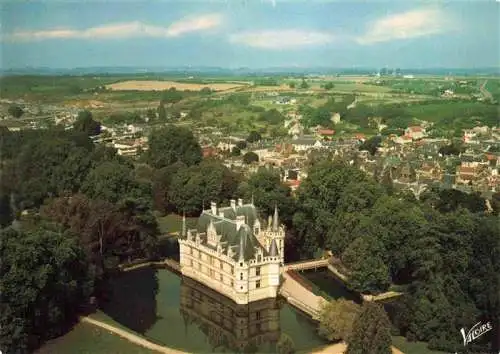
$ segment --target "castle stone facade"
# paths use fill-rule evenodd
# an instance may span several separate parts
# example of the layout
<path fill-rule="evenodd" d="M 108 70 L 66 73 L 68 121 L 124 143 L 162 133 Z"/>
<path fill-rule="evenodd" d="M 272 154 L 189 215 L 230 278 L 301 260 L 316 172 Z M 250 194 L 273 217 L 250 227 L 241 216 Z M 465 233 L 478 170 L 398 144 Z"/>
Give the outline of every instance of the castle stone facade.
<path fill-rule="evenodd" d="M 259 219 L 257 210 L 252 202 L 248 204 L 244 204 L 242 199 L 230 200 L 230 206 L 221 208 L 217 207 L 216 203 L 212 202 L 210 210 L 203 210 L 198 220 L 198 224 L 196 229 L 187 230 L 184 217 L 182 231 L 178 241 L 180 249 L 180 269 L 182 274 L 195 280 L 228 297 L 238 304 L 244 304 L 268 298 L 273 298 L 277 296 L 280 283 L 280 275 L 281 267 L 284 263 L 284 253 L 285 231 L 284 226 L 279 223 L 278 209 L 275 207 L 274 215 L 268 219 L 267 225 L 263 225 Z"/>

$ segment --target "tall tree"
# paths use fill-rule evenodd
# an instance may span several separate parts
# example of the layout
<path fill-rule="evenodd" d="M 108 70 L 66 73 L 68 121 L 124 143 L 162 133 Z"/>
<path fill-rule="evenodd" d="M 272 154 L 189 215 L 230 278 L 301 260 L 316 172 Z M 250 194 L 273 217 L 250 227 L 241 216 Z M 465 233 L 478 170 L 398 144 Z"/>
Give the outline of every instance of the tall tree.
<path fill-rule="evenodd" d="M 202 159 L 201 147 L 191 131 L 186 128 L 170 125 L 152 132 L 149 140 L 149 149 L 147 153 L 148 162 L 157 169 L 168 166 L 178 161 L 182 162 L 189 166 L 199 163 Z"/>
<path fill-rule="evenodd" d="M 279 216 L 284 224 L 290 227 L 295 208 L 295 204 L 289 187 L 282 182 L 279 172 L 261 167 L 257 172 L 253 174 L 245 181 L 240 184 L 238 191 L 238 195 L 248 201 L 253 198 L 255 205 L 263 214 L 266 217 L 273 214 L 276 205 L 279 209 Z"/>
<path fill-rule="evenodd" d="M 391 325 L 384 309 L 379 304 L 367 301 L 363 305 L 361 311 L 354 321 L 352 333 L 348 340 L 348 345 L 346 354 L 388 354 L 392 353 L 391 348 L 391 332 L 390 334 Z"/>
<path fill-rule="evenodd" d="M 17 353 L 30 352 L 45 340 L 61 335 L 76 319 L 77 312 L 81 305 L 87 301 L 93 290 L 92 268 L 87 264 L 85 256 L 74 235 L 38 224 L 34 229 L 17 231 L 9 228 L 0 231 L 0 257 L 2 261 L 0 265 L 0 286 L 2 293 L 2 300 L 0 304 L 0 348 L 7 353 Z"/>
<path fill-rule="evenodd" d="M 20 106 L 16 105 L 12 105 L 8 107 L 8 112 L 12 117 L 16 118 L 20 118 L 24 113 L 23 109 Z"/>
<path fill-rule="evenodd" d="M 243 155 L 243 161 L 245 164 L 249 164 L 260 161 L 259 160 L 259 156 L 255 153 L 253 151 L 249 151 Z"/>
<path fill-rule="evenodd" d="M 337 300 L 333 300 L 321 306 L 319 333 L 330 341 L 335 341 L 343 339 L 346 340 L 351 336 L 353 323 L 360 310 L 360 306 L 351 301 L 341 299 Z"/>
<path fill-rule="evenodd" d="M 383 251 L 381 244 L 373 237 L 365 236 L 363 237 L 358 237 L 355 241 L 350 244 L 342 255 L 342 259 L 344 263 L 350 270 L 349 283 L 352 288 L 357 291 L 367 293 L 378 293 L 387 290 L 390 284 L 390 280 L 388 268 L 384 263 L 382 259 Z"/>
<path fill-rule="evenodd" d="M 133 171 L 129 166 L 123 165 L 116 161 L 110 161 L 100 164 L 90 171 L 82 185 L 81 191 L 93 199 L 102 199 L 114 203 L 128 196 L 142 197 L 148 194 L 147 185 L 141 184 L 134 180 Z"/>
<path fill-rule="evenodd" d="M 157 109 L 158 117 L 160 121 L 165 121 L 167 118 L 167 116 L 165 108 L 163 103 L 160 103 Z"/>
<path fill-rule="evenodd" d="M 86 110 L 79 112 L 79 113 L 75 122 L 73 126 L 73 129 L 78 132 L 82 132 L 87 134 L 88 136 L 92 136 L 99 135 L 101 131 L 101 124 L 93 119 L 92 112 Z"/>

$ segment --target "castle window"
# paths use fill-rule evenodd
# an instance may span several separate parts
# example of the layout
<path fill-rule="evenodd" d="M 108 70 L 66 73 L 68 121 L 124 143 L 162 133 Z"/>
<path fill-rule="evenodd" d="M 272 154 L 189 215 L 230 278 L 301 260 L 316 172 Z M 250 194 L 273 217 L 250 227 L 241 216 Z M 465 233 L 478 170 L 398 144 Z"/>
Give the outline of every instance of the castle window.
<path fill-rule="evenodd" d="M 220 269 L 223 269 L 223 262 L 221 261 L 219 261 L 220 265 L 219 263 L 220 267 Z"/>
<path fill-rule="evenodd" d="M 219 277 L 220 281 L 223 282 L 223 274 L 221 273 L 220 272 Z"/>
<path fill-rule="evenodd" d="M 240 273 L 240 280 L 243 280 L 243 273 Z"/>
<path fill-rule="evenodd" d="M 193 261 L 191 258 L 190 262 L 190 266 L 193 267 Z"/>
<path fill-rule="evenodd" d="M 231 274 L 234 274 L 234 268 L 235 267 L 231 266 Z"/>
<path fill-rule="evenodd" d="M 255 271 L 256 273 L 255 274 L 256 276 L 260 276 L 261 271 L 260 267 L 256 267 Z"/>
<path fill-rule="evenodd" d="M 230 281 L 231 287 L 234 287 L 234 282 L 231 278 L 231 283 Z"/>
<path fill-rule="evenodd" d="M 240 262 L 240 267 L 243 267 L 243 262 Z"/>
<path fill-rule="evenodd" d="M 243 286 L 240 286 L 240 289 L 243 290 Z"/>
<path fill-rule="evenodd" d="M 257 280 L 256 283 L 256 288 L 260 288 L 260 284 L 261 286 L 260 281 L 261 280 Z"/>
<path fill-rule="evenodd" d="M 256 313 L 256 320 L 260 320 L 261 318 L 261 313 L 262 312 L 258 311 Z"/>

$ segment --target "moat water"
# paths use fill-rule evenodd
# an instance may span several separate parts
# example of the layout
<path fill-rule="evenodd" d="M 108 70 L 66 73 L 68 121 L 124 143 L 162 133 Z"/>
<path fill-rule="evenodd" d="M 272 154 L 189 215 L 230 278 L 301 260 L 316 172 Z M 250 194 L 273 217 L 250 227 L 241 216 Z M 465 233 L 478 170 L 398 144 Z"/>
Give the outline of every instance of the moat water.
<path fill-rule="evenodd" d="M 203 285 L 188 278 L 182 277 L 166 269 L 156 269 L 151 267 L 120 274 L 111 281 L 108 301 L 102 305 L 103 311 L 119 323 L 141 334 L 156 343 L 191 353 L 276 353 L 276 344 L 283 333 L 293 340 L 297 353 L 308 353 L 328 343 L 317 334 L 317 324 L 305 315 L 290 306 L 281 298 L 264 300 L 245 305 L 237 305 L 231 300 Z"/>
<path fill-rule="evenodd" d="M 300 275 L 313 285 L 313 292 L 326 298 L 337 299 L 341 298 L 349 300 L 359 304 L 363 301 L 359 293 L 352 291 L 345 286 L 342 281 L 335 276 L 332 272 L 325 268 L 322 268 L 318 270 L 310 270 L 301 272 Z"/>

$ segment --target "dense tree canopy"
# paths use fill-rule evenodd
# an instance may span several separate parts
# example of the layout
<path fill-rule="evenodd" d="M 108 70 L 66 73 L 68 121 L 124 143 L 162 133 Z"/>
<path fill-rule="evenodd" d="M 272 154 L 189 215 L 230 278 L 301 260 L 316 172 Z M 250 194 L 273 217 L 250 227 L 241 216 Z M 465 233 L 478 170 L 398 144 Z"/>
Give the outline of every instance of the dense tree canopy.
<path fill-rule="evenodd" d="M 88 265 L 85 255 L 76 237 L 68 232 L 62 232 L 55 227 L 46 227 L 39 225 L 32 229 L 19 231 L 9 228 L 0 231 L 0 259 L 0 286 L 2 294 L 0 305 L 0 346 L 5 353 L 19 353 L 32 351 L 43 341 L 63 334 L 74 321 L 80 306 L 86 302 L 93 289 L 93 268 Z"/>
<path fill-rule="evenodd" d="M 220 203 L 226 202 L 230 199 L 233 198 L 239 183 L 239 176 L 217 161 L 206 160 L 198 165 L 191 166 L 178 169 L 170 181 L 167 198 L 178 214 L 197 215 L 201 212 L 203 205 L 207 206 L 212 201 Z"/>
<path fill-rule="evenodd" d="M 170 125 L 152 132 L 149 140 L 149 149 L 147 153 L 147 161 L 155 168 L 159 169 L 173 164 L 178 161 L 182 162 L 190 166 L 199 163 L 202 159 L 202 154 L 200 145 L 190 130 L 186 128 Z"/>

